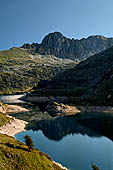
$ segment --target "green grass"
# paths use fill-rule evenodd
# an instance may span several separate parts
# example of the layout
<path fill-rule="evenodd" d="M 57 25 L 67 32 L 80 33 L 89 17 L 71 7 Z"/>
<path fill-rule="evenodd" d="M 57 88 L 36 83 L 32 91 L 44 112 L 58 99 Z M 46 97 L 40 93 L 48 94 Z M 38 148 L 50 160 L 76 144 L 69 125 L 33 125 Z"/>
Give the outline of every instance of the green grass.
<path fill-rule="evenodd" d="M 3 58 L 3 57 L 7 58 L 5 57 L 10 58 L 20 55 L 18 56 L 22 56 L 26 57 L 24 56 L 28 57 L 28 52 L 25 50 L 21 48 L 17 48 L 16 47 L 12 48 L 10 50 L 0 51 L 0 58 L 4 59 Z M 30 57 L 30 54 L 29 55 Z"/>
<path fill-rule="evenodd" d="M 4 114 L 2 113 L 0 113 L 0 114 L 0 127 L 1 127 L 6 124 L 9 123 L 11 123 L 9 122 L 13 119 L 8 117 Z"/>
<path fill-rule="evenodd" d="M 52 162 L 50 157 L 46 154 L 43 153 L 36 149 L 32 149 L 34 150 L 30 152 L 29 153 L 26 145 L 18 141 L 11 137 L 9 137 L 5 135 L 0 135 L 0 170 L 16 170 L 14 169 L 21 170 L 26 170 L 30 169 L 35 170 L 61 170 L 61 168 L 56 165 Z"/>
<path fill-rule="evenodd" d="M 0 170 L 16 170 L 14 169 L 21 170 L 26 170 L 30 169 L 35 170 L 61 170 L 61 168 L 57 166 L 57 165 L 53 163 L 51 159 L 48 155 L 43 153 L 36 149 L 33 149 L 30 153 L 28 150 L 27 146 L 23 143 L 17 140 L 12 137 L 10 137 L 6 135 L 1 135 L 0 133 Z M 0 114 L 0 127 L 8 123 L 13 119 L 8 117 L 5 114 L 1 113 Z"/>
<path fill-rule="evenodd" d="M 27 92 L 28 91 L 37 85 L 40 80 L 44 80 L 51 79 L 58 74 L 71 67 L 72 67 L 77 63 L 69 61 L 58 59 L 53 56 L 41 56 L 37 54 L 34 56 L 27 52 L 27 50 L 20 48 L 12 48 L 12 49 L 5 51 L 0 51 L 0 94 L 10 94 Z"/>

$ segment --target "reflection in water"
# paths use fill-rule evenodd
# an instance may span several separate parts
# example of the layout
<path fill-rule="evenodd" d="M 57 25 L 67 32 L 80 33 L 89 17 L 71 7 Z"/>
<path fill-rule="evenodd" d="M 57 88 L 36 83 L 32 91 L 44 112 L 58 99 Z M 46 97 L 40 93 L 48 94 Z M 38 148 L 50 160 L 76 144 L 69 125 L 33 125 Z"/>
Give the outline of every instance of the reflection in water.
<path fill-rule="evenodd" d="M 112 170 L 113 168 L 113 142 L 113 114 L 93 113 L 81 113 L 77 115 L 73 116 L 58 117 L 54 118 L 50 116 L 47 112 L 40 112 L 40 109 L 34 106 L 29 108 L 31 111 L 27 113 L 17 114 L 16 116 L 20 115 L 23 120 L 23 116 L 29 123 L 26 129 L 33 129 L 29 131 L 22 132 L 16 135 L 16 138 L 24 142 L 24 137 L 26 134 L 31 136 L 33 140 L 34 147 L 50 155 L 52 159 L 58 162 L 72 170 L 91 170 L 91 161 L 99 166 L 101 170 Z M 112 140 L 111 141 L 106 138 L 107 137 Z M 31 131 L 35 129 L 35 132 Z M 106 137 L 100 137 L 105 135 Z M 97 137 L 95 138 L 89 138 L 91 137 Z"/>
<path fill-rule="evenodd" d="M 77 134 L 79 133 L 83 135 L 87 135 L 91 137 L 96 137 L 105 136 L 107 137 L 113 141 L 113 114 L 105 113 L 81 113 L 81 114 L 73 116 L 58 117 L 49 119 L 35 120 L 31 121 L 29 125 L 28 123 L 27 129 L 38 130 L 42 130 L 43 134 L 48 138 L 52 140 L 56 140 L 56 141 L 60 140 L 65 136 L 69 134 Z"/>

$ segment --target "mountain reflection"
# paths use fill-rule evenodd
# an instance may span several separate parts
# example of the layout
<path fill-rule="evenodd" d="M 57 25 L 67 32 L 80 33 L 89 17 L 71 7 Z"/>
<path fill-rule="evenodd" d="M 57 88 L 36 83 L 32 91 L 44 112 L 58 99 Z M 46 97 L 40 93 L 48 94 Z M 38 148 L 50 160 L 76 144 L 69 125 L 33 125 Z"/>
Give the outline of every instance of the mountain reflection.
<path fill-rule="evenodd" d="M 31 121 L 31 123 L 27 125 L 27 129 L 38 130 L 42 130 L 43 134 L 48 138 L 56 141 L 60 140 L 65 136 L 69 134 L 78 134 L 87 135 L 91 137 L 98 137 L 105 136 L 112 140 L 113 142 L 113 114 L 105 113 L 83 113 L 73 116 L 58 117 L 49 119 L 35 120 Z"/>

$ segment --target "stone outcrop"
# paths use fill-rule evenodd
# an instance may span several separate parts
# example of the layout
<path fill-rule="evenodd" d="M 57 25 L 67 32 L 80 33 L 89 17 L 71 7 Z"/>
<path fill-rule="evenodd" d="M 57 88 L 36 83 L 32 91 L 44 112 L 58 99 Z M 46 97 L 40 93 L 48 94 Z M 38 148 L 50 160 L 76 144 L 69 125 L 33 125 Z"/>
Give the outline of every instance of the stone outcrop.
<path fill-rule="evenodd" d="M 74 106 L 65 105 L 61 103 L 59 104 L 55 102 L 51 102 L 53 103 L 48 104 L 46 108 L 48 111 L 49 112 L 54 116 L 57 116 L 70 115 L 76 114 L 80 112 L 80 110 L 79 110 Z"/>
<path fill-rule="evenodd" d="M 107 38 L 103 36 L 98 35 L 92 36 L 87 37 L 89 38 L 84 38 L 79 40 L 77 39 L 73 39 L 67 38 L 64 36 L 59 32 L 53 32 L 55 33 L 51 33 L 44 37 L 41 44 L 36 43 L 30 44 L 25 44 L 21 47 L 27 49 L 29 49 L 27 50 L 33 54 L 37 53 L 43 55 L 54 55 L 59 58 L 66 58 L 74 60 L 76 59 L 80 59 L 80 60 L 88 57 L 105 50 L 110 47 L 113 46 L 113 38 Z"/>

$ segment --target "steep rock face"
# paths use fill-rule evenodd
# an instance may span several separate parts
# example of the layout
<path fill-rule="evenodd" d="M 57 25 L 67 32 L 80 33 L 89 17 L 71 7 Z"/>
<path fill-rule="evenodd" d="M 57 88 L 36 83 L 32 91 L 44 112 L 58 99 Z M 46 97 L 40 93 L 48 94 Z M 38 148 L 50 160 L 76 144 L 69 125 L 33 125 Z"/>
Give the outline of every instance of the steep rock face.
<path fill-rule="evenodd" d="M 95 35 L 97 36 L 91 36 L 87 38 L 84 38 L 80 40 L 75 39 L 71 39 L 67 38 L 60 33 L 59 32 L 55 32 L 49 34 L 43 39 L 41 44 L 34 43 L 32 44 L 24 44 L 22 47 L 29 50 L 32 53 L 38 53 L 44 55 L 48 55 L 46 54 L 53 55 L 54 55 L 59 58 L 66 58 L 75 60 L 76 59 L 83 59 L 88 57 L 105 50 L 105 49 L 110 48 L 113 44 L 113 38 L 107 38 L 103 36 Z"/>
<path fill-rule="evenodd" d="M 48 35 L 44 38 L 40 47 L 36 52 L 43 54 L 54 54 L 56 57 L 61 58 L 67 58 L 74 59 L 79 57 L 81 52 L 81 56 L 83 56 L 83 51 L 84 51 L 83 47 L 79 41 L 77 40 L 72 40 L 65 37 L 60 33 L 56 32 L 54 33 L 52 33 Z"/>

